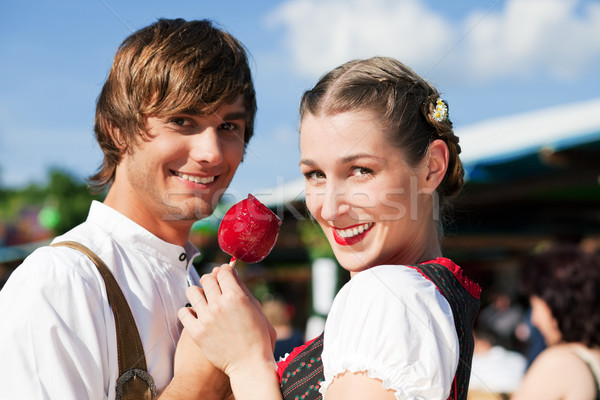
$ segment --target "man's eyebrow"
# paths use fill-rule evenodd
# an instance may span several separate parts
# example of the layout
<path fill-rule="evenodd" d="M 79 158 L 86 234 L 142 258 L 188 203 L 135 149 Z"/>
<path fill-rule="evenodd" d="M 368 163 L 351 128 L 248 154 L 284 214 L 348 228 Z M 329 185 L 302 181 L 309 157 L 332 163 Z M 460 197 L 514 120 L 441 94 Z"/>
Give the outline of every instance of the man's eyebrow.
<path fill-rule="evenodd" d="M 177 114 L 183 114 L 193 116 L 203 116 L 208 115 L 215 112 L 211 111 L 207 111 L 203 109 L 196 108 L 190 108 L 182 110 Z M 233 111 L 226 114 L 222 116 L 222 120 L 246 120 L 246 111 Z"/>
<path fill-rule="evenodd" d="M 232 112 L 225 114 L 222 118 L 225 120 L 245 120 L 246 118 L 246 113 L 242 111 L 235 111 L 237 112 Z"/>

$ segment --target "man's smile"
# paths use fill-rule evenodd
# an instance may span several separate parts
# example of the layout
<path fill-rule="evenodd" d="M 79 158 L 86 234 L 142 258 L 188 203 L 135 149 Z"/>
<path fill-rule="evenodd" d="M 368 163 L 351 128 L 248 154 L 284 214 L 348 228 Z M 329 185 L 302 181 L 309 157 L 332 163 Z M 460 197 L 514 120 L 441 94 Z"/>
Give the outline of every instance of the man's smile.
<path fill-rule="evenodd" d="M 171 171 L 174 175 L 178 176 L 178 177 L 191 182 L 201 184 L 208 184 L 213 182 L 217 177 L 218 176 L 204 176 L 194 175 L 183 173 L 176 171 Z"/>

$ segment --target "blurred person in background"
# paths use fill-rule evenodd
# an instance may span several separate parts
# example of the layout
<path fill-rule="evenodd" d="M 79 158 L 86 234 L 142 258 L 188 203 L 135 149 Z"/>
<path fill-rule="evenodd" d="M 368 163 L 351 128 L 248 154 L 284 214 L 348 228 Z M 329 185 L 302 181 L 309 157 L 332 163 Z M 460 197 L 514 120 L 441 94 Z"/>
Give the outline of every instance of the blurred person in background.
<path fill-rule="evenodd" d="M 508 350 L 499 344 L 499 340 L 494 332 L 482 327 L 477 326 L 474 332 L 475 344 L 472 365 L 468 399 L 471 400 L 504 398 L 508 399 L 510 395 L 516 391 L 520 384 L 526 368 L 527 362 L 525 357 L 519 352 Z"/>
<path fill-rule="evenodd" d="M 277 335 L 275 344 L 274 353 L 275 360 L 285 357 L 286 354 L 291 352 L 294 348 L 303 344 L 305 340 L 302 332 L 294 327 L 291 322 L 293 311 L 292 305 L 287 303 L 280 298 L 269 296 L 261 301 L 263 312 L 273 327 Z"/>
<path fill-rule="evenodd" d="M 582 251 L 579 247 L 569 244 L 557 244 L 546 250 L 531 257 L 524 266 L 523 277 L 524 290 L 529 296 L 532 309 L 532 322 L 542 333 L 547 347 L 534 361 L 528 370 L 520 387 L 512 398 L 514 400 L 551 400 L 556 399 L 591 400 L 600 398 L 600 255 Z"/>
<path fill-rule="evenodd" d="M 516 328 L 523 319 L 524 313 L 523 308 L 515 301 L 513 296 L 506 291 L 500 289 L 498 290 L 493 290 L 489 297 L 491 299 L 490 304 L 482 308 L 478 316 L 478 325 L 495 335 L 497 343 L 503 347 L 509 349 L 515 349 L 516 345 Z"/>

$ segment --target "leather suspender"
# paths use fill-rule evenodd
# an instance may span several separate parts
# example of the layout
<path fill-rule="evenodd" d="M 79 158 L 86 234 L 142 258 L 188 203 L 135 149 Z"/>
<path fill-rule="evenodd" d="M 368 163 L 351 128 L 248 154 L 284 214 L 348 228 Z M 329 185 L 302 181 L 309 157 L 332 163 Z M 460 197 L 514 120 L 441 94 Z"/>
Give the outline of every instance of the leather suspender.
<path fill-rule="evenodd" d="M 113 312 L 116 330 L 119 376 L 116 385 L 116 400 L 151 400 L 157 396 L 153 379 L 147 371 L 147 368 L 143 346 L 130 308 L 116 280 L 104 262 L 92 251 L 80 243 L 71 241 L 65 241 L 50 245 L 54 247 L 64 246 L 76 249 L 88 256 L 95 264 L 104 280 L 109 302 Z"/>

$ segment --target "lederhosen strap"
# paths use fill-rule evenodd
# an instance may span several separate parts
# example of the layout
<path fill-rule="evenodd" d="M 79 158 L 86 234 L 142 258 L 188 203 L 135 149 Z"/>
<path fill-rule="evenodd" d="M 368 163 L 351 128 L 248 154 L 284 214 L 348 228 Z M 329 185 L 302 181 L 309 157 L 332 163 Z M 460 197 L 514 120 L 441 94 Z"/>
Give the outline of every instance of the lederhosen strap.
<path fill-rule="evenodd" d="M 156 392 L 153 378 L 148 372 L 142 342 L 130 308 L 116 280 L 104 262 L 92 251 L 80 243 L 71 241 L 66 241 L 53 244 L 50 246 L 66 246 L 80 251 L 90 258 L 97 267 L 105 283 L 109 303 L 113 311 L 115 321 L 119 370 L 116 386 L 116 400 L 150 400 L 156 398 Z"/>

